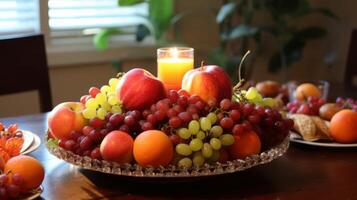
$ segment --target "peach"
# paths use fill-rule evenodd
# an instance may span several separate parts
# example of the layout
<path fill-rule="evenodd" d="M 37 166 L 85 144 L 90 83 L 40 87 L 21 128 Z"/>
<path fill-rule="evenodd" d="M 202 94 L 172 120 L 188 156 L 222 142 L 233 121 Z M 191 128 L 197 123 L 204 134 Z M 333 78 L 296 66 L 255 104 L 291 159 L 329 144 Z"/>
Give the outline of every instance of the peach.
<path fill-rule="evenodd" d="M 129 163 L 132 161 L 133 155 L 133 138 L 128 134 L 122 131 L 113 131 L 106 135 L 102 142 L 100 146 L 100 149 L 101 155 L 104 160 L 116 162 L 121 164 L 124 163 Z"/>

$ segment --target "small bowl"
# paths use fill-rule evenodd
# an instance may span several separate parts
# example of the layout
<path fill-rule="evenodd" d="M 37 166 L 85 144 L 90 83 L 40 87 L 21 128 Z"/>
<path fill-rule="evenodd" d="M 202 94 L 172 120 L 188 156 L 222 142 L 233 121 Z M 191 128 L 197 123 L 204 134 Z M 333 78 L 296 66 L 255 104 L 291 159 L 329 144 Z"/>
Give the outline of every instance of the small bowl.
<path fill-rule="evenodd" d="M 327 100 L 329 91 L 329 82 L 324 80 L 320 80 L 316 81 L 304 82 L 291 81 L 287 83 L 289 94 L 289 101 L 292 102 L 296 100 L 295 96 L 295 92 L 298 86 L 304 83 L 310 83 L 315 85 L 320 90 L 321 94 L 321 98 L 325 100 Z"/>

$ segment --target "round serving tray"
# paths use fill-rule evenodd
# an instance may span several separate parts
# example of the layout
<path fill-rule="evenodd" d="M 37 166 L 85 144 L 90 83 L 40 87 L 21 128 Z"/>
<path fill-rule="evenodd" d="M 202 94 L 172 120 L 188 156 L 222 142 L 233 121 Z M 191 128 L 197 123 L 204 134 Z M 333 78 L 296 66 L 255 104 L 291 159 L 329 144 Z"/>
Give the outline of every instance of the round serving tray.
<path fill-rule="evenodd" d="M 90 157 L 77 155 L 60 147 L 49 145 L 46 141 L 46 147 L 49 151 L 52 154 L 58 158 L 79 167 L 90 170 L 116 175 L 134 177 L 152 177 L 163 178 L 186 177 L 193 177 L 212 176 L 237 172 L 259 165 L 268 163 L 282 156 L 286 152 L 289 147 L 289 134 L 282 143 L 270 149 L 255 155 L 249 156 L 244 159 L 237 159 L 224 163 L 206 164 L 202 167 L 180 168 L 176 166 L 172 165 L 165 167 L 160 167 L 156 168 L 150 167 L 143 167 L 137 164 L 119 164 L 114 162 L 110 162 L 102 160 L 92 159 Z M 47 141 L 47 134 L 46 139 Z"/>

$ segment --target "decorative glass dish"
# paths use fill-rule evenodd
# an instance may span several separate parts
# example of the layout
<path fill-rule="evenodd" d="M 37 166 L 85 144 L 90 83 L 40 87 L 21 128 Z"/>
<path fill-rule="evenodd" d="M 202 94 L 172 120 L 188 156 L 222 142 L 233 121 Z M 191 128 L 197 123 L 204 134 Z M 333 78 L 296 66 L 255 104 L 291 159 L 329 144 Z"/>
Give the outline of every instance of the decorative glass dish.
<path fill-rule="evenodd" d="M 86 169 L 116 175 L 134 177 L 149 177 L 164 178 L 187 177 L 194 177 L 211 176 L 232 173 L 245 170 L 252 167 L 268 163 L 282 156 L 287 150 L 289 146 L 289 134 L 281 143 L 272 148 L 255 155 L 249 156 L 243 159 L 239 159 L 228 161 L 225 163 L 206 164 L 201 167 L 182 168 L 172 165 L 165 167 L 154 168 L 152 167 L 143 167 L 137 164 L 120 164 L 103 160 L 92 159 L 91 157 L 77 155 L 58 146 L 49 145 L 47 141 L 46 146 L 49 152 L 58 158 L 74 165 Z M 46 140 L 48 139 L 46 133 Z"/>

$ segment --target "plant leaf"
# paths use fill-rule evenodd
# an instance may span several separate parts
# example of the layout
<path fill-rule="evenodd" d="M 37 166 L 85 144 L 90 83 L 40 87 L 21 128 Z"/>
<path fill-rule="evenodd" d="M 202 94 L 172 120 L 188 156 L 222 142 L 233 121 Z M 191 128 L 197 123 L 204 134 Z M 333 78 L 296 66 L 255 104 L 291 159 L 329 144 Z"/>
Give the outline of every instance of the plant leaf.
<path fill-rule="evenodd" d="M 58 146 L 58 140 L 56 140 L 52 138 L 50 138 L 47 142 L 47 144 L 50 148 L 54 148 Z"/>
<path fill-rule="evenodd" d="M 220 9 L 216 17 L 216 22 L 218 23 L 222 23 L 225 19 L 228 16 L 234 11 L 237 5 L 235 2 L 229 2 L 231 3 L 224 4 Z"/>
<path fill-rule="evenodd" d="M 109 28 L 107 29 L 101 29 L 93 38 L 93 42 L 95 47 L 100 50 L 106 50 L 108 48 L 108 44 L 109 36 L 115 34 L 119 34 L 123 32 L 118 29 L 114 28 Z"/>
<path fill-rule="evenodd" d="M 340 20 L 341 19 L 330 10 L 326 8 L 320 7 L 314 7 L 310 9 L 310 12 L 317 12 L 322 14 L 326 16 L 336 20 Z"/>
<path fill-rule="evenodd" d="M 137 26 L 136 35 L 136 41 L 140 42 L 144 40 L 146 36 L 149 36 L 150 34 L 150 30 L 147 28 L 148 27 L 142 24 L 141 24 Z"/>
<path fill-rule="evenodd" d="M 258 32 L 258 28 L 253 26 L 242 24 L 232 29 L 228 35 L 223 35 L 222 38 L 227 40 L 231 40 L 236 39 L 242 37 L 251 36 L 257 33 Z"/>
<path fill-rule="evenodd" d="M 138 4 L 145 2 L 145 0 L 118 0 L 118 5 L 121 6 L 130 6 Z"/>
<path fill-rule="evenodd" d="M 170 24 L 171 19 L 173 15 L 173 0 L 152 0 L 150 1 L 149 2 L 149 18 L 155 30 L 155 37 L 156 39 L 160 39 L 162 35 L 167 28 Z"/>

